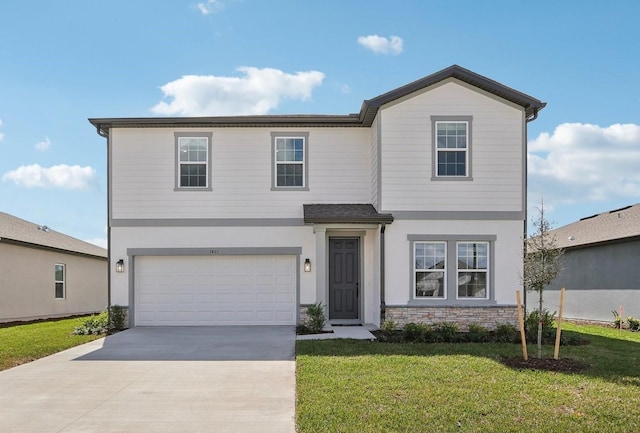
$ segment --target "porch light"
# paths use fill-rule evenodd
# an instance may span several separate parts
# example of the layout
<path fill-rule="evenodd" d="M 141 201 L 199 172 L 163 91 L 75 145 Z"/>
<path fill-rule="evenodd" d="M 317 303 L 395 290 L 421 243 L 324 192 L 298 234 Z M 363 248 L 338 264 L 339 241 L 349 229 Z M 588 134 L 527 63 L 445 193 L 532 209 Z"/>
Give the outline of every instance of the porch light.
<path fill-rule="evenodd" d="M 304 271 L 307 272 L 311 272 L 311 266 L 310 259 L 308 258 L 306 258 L 304 264 Z"/>
<path fill-rule="evenodd" d="M 125 260 L 121 259 L 117 262 L 116 261 L 116 265 L 115 269 L 117 273 L 123 273 L 124 271 L 124 261 Z"/>

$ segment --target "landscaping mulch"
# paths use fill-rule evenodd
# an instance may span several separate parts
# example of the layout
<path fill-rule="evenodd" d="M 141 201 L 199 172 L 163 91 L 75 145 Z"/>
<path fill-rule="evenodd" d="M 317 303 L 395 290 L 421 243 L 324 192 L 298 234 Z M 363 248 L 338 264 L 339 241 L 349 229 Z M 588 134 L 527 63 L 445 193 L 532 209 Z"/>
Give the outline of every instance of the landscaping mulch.
<path fill-rule="evenodd" d="M 567 358 L 561 358 L 557 359 L 545 357 L 542 358 L 532 357 L 525 361 L 522 357 L 511 357 L 507 358 L 501 358 L 500 362 L 507 366 L 515 369 L 542 370 L 547 371 L 571 373 L 584 371 L 590 367 L 590 365 L 578 360 Z"/>

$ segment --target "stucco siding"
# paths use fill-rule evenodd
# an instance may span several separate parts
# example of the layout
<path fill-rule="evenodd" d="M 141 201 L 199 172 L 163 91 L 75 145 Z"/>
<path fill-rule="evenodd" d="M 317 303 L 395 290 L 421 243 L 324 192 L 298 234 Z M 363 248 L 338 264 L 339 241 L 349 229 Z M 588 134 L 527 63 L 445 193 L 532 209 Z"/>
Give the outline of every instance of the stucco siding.
<path fill-rule="evenodd" d="M 325 287 L 317 290 L 317 273 L 327 276 L 329 270 L 320 263 L 327 263 L 326 258 L 318 261 L 316 242 L 327 243 L 330 236 L 357 236 L 362 239 L 361 256 L 362 319 L 368 323 L 379 324 L 380 309 L 379 276 L 379 235 L 376 229 L 362 229 L 341 225 L 322 232 L 322 236 L 318 238 L 312 226 L 286 227 L 137 227 L 120 227 L 112 228 L 112 255 L 114 262 L 122 258 L 125 262 L 125 273 L 117 273 L 111 268 L 112 304 L 129 305 L 131 298 L 129 293 L 132 259 L 127 253 L 131 249 L 143 248 L 148 249 L 203 248 L 215 249 L 224 248 L 245 248 L 248 255 L 254 248 L 265 248 L 294 247 L 301 248 L 299 278 L 299 305 L 308 305 L 321 301 L 325 307 L 328 303 L 328 292 Z M 312 272 L 304 272 L 303 263 L 306 258 L 310 259 L 312 266 Z"/>
<path fill-rule="evenodd" d="M 115 129 L 111 131 L 112 219 L 232 218 L 302 218 L 302 203 L 368 203 L 371 197 L 371 154 L 369 130 L 365 128 L 303 128 L 290 130 L 259 128 L 178 129 L 149 128 L 145 129 Z M 175 191 L 175 153 L 174 132 L 212 132 L 212 191 Z M 308 191 L 272 191 L 272 153 L 271 132 L 308 132 Z"/>
<path fill-rule="evenodd" d="M 407 235 L 421 235 L 432 236 L 434 241 L 441 235 L 443 239 L 454 235 L 464 240 L 466 235 L 473 237 L 478 236 L 495 237 L 494 246 L 493 280 L 495 293 L 491 296 L 497 305 L 516 305 L 516 290 L 522 290 L 522 285 L 519 278 L 522 273 L 522 221 L 457 221 L 449 220 L 419 221 L 397 220 L 386 228 L 386 305 L 406 305 L 411 303 L 413 290 L 413 270 L 411 260 L 411 242 Z M 451 301 L 436 301 L 430 306 L 452 306 Z M 467 300 L 467 306 L 473 306 L 475 300 Z M 450 262 L 448 266 L 456 266 Z"/>
<path fill-rule="evenodd" d="M 640 318 L 640 267 L 636 264 L 640 253 L 640 240 L 628 242 L 619 242 L 583 248 L 566 249 L 562 259 L 562 271 L 543 293 L 546 308 L 552 311 L 557 311 L 559 307 L 559 291 L 563 286 L 566 290 L 564 315 L 569 318 L 602 321 L 613 321 L 612 309 L 617 311 L 622 304 L 624 317 L 630 315 Z"/>
<path fill-rule="evenodd" d="M 4 322 L 63 316 L 97 312 L 105 309 L 107 305 L 107 260 L 38 249 L 0 243 L 0 291 L 2 298 L 0 305 L 0 321 Z M 54 264 L 65 264 L 65 299 L 55 299 Z"/>
<path fill-rule="evenodd" d="M 383 211 L 489 211 L 523 211 L 523 137 L 524 119 L 522 109 L 458 82 L 448 81 L 411 97 L 382 108 L 380 115 L 381 127 L 382 196 L 381 207 Z M 472 180 L 434 180 L 431 116 L 471 116 L 471 130 L 470 167 Z"/>

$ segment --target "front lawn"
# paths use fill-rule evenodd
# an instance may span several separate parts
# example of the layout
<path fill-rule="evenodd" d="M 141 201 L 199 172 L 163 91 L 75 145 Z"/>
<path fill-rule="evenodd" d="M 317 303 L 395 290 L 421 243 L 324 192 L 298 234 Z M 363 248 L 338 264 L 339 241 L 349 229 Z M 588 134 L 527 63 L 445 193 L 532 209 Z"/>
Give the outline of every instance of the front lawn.
<path fill-rule="evenodd" d="M 492 432 L 592 432 L 615 431 L 640 432 L 640 334 L 592 326 L 564 325 L 568 333 L 579 334 L 590 341 L 590 345 L 561 347 L 560 355 L 588 363 L 591 367 L 579 373 L 570 374 L 527 370 L 516 370 L 501 364 L 500 358 L 520 355 L 521 345 L 472 343 L 460 344 L 423 344 L 383 343 L 347 340 L 297 341 L 297 424 L 299 432 Z M 545 347 L 547 356 L 552 356 L 554 347 Z M 534 346 L 530 346 L 529 353 L 535 355 Z"/>
<path fill-rule="evenodd" d="M 81 336 L 72 334 L 74 328 L 82 322 L 77 318 L 39 322 L 0 328 L 0 370 L 10 368 L 93 340 L 102 337 L 98 335 L 89 335 Z"/>

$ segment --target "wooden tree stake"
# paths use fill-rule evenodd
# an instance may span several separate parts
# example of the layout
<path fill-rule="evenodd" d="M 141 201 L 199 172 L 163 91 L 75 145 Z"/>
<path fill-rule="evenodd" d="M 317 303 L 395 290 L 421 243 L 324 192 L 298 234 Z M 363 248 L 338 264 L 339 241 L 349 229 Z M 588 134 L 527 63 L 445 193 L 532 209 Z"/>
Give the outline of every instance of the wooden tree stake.
<path fill-rule="evenodd" d="M 520 329 L 520 334 L 521 338 L 523 355 L 523 358 L 526 362 L 528 359 L 527 347 L 526 336 L 524 326 L 524 321 L 521 300 L 520 291 L 516 289 L 518 318 Z"/>
<path fill-rule="evenodd" d="M 554 357 L 557 360 L 559 357 L 559 351 L 561 336 L 562 318 L 564 302 L 565 292 L 565 288 L 561 288 L 560 301 L 558 318 L 557 323 L 557 328 L 555 344 Z"/>

